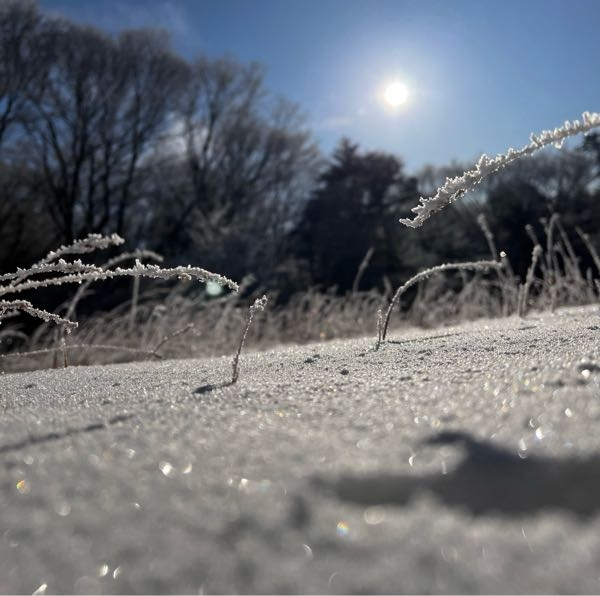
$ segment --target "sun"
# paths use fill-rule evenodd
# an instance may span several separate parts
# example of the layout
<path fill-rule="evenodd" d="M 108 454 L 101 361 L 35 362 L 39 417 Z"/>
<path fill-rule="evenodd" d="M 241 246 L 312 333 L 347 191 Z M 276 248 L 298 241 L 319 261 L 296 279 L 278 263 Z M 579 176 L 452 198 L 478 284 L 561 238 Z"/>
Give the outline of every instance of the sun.
<path fill-rule="evenodd" d="M 409 95 L 408 89 L 406 85 L 399 81 L 393 81 L 386 85 L 383 91 L 383 102 L 389 107 L 395 109 L 401 106 L 407 102 Z"/>

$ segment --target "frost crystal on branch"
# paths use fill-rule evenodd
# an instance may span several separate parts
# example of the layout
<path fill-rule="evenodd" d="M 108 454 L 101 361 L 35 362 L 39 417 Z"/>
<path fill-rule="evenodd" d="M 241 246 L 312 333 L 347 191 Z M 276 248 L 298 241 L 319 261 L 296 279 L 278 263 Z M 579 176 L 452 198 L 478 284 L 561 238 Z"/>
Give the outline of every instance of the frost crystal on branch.
<path fill-rule="evenodd" d="M 117 234 L 113 234 L 109 236 L 103 236 L 99 234 L 90 234 L 82 239 L 74 241 L 71 245 L 66 246 L 62 246 L 55 250 L 50 252 L 39 264 L 47 263 L 55 260 L 67 254 L 80 254 L 92 252 L 101 249 L 105 249 L 111 246 L 117 246 L 125 243 L 124 239 Z"/>
<path fill-rule="evenodd" d="M 129 269 L 117 268 L 113 270 L 105 270 L 92 266 L 90 270 L 70 274 L 67 269 L 64 275 L 47 279 L 29 280 L 7 286 L 0 286 L 0 296 L 51 286 L 57 286 L 69 283 L 79 283 L 90 280 L 97 281 L 122 277 L 142 277 L 166 279 L 178 278 L 191 280 L 196 279 L 203 282 L 212 281 L 228 287 L 234 291 L 238 291 L 238 284 L 225 277 L 200 268 L 190 266 L 170 268 L 164 268 L 154 265 L 144 265 L 138 259 L 135 265 Z"/>
<path fill-rule="evenodd" d="M 264 295 L 260 298 L 255 300 L 249 309 L 245 327 L 238 346 L 238 349 L 234 357 L 232 364 L 232 379 L 231 384 L 236 383 L 239 377 L 239 361 L 242 349 L 243 349 L 250 326 L 257 311 L 264 311 L 268 301 L 267 295 Z"/>
<path fill-rule="evenodd" d="M 117 268 L 113 271 L 109 271 L 105 272 L 108 277 L 112 277 L 121 275 L 132 276 L 140 276 L 154 278 L 169 279 L 175 277 L 188 280 L 195 279 L 204 282 L 212 281 L 220 285 L 228 287 L 234 291 L 238 291 L 238 284 L 227 278 L 218 274 L 213 273 L 201 268 L 189 266 L 180 266 L 173 268 L 162 268 L 156 265 L 144 265 L 137 259 L 135 265 L 128 269 Z"/>
<path fill-rule="evenodd" d="M 380 345 L 386 338 L 392 312 L 401 295 L 409 288 L 419 282 L 439 272 L 451 270 L 462 270 L 485 271 L 492 269 L 502 271 L 504 266 L 502 262 L 494 261 L 478 261 L 474 262 L 452 263 L 439 265 L 422 271 L 412 277 L 398 288 L 391 300 L 383 320 L 378 316 L 378 340 L 375 348 L 378 349 Z"/>
<path fill-rule="evenodd" d="M 576 134 L 585 133 L 596 127 L 600 126 L 600 113 L 583 112 L 581 120 L 566 121 L 562 127 L 544 131 L 538 135 L 531 134 L 529 144 L 519 149 L 510 149 L 504 154 L 500 154 L 492 159 L 485 154 L 481 156 L 474 169 L 466 171 L 460 176 L 448 178 L 443 186 L 438 189 L 435 195 L 430 198 L 421 197 L 418 205 L 411 210 L 416 214 L 414 219 L 401 219 L 400 223 L 413 228 L 419 227 L 434 213 L 452 203 L 469 191 L 473 189 L 488 175 L 501 169 L 516 160 L 532 154 L 546 146 L 553 144 L 560 147 L 565 139 Z"/>
<path fill-rule="evenodd" d="M 77 322 L 71 321 L 54 314 L 41 309 L 35 308 L 29 301 L 21 300 L 16 300 L 14 301 L 0 301 L 0 319 L 4 318 L 7 312 L 21 311 L 26 312 L 30 315 L 43 320 L 46 322 L 52 322 L 61 326 L 69 333 L 78 326 Z"/>
<path fill-rule="evenodd" d="M 264 311 L 265 308 L 268 302 L 268 299 L 266 295 L 263 295 L 260 299 L 256 299 L 252 306 L 251 305 L 250 310 L 254 313 L 257 311 Z"/>
<path fill-rule="evenodd" d="M 196 279 L 203 282 L 212 281 L 238 292 L 238 284 L 225 277 L 200 268 L 191 266 L 168 268 L 162 268 L 156 265 L 143 265 L 138 258 L 152 258 L 162 262 L 162 257 L 150 251 L 139 250 L 132 253 L 126 253 L 112 259 L 103 267 L 83 263 L 80 259 L 70 262 L 63 259 L 64 255 L 86 253 L 122 244 L 124 240 L 119 235 L 103 236 L 92 234 L 67 246 L 62 246 L 28 269 L 18 269 L 13 273 L 0 275 L 0 297 L 51 286 L 59 286 L 65 284 L 81 284 L 80 288 L 67 312 L 67 316 L 71 315 L 87 284 L 92 282 L 121 277 L 173 279 Z M 35 307 L 27 300 L 0 300 L 0 322 L 17 311 L 25 312 L 46 322 L 52 322 L 61 326 L 69 332 L 78 324 L 68 319 Z M 106 268 L 132 257 L 136 258 L 135 266 L 129 268 L 118 267 L 112 271 Z M 262 310 L 264 304 L 259 300 L 253 308 Z"/>
<path fill-rule="evenodd" d="M 0 282 L 10 281 L 13 286 L 17 285 L 27 278 L 36 275 L 55 273 L 91 273 L 99 270 L 99 268 L 93 265 L 83 263 L 79 260 L 72 262 L 67 262 L 60 258 L 57 262 L 49 263 L 44 262 L 36 264 L 28 269 L 17 268 L 17 272 L 0 275 Z"/>

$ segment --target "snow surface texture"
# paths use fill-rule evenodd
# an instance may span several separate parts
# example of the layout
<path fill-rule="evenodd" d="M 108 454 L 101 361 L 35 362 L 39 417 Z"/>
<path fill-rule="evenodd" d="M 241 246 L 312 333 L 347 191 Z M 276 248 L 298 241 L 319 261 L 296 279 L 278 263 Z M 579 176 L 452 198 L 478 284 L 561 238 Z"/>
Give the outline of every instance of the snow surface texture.
<path fill-rule="evenodd" d="M 600 317 L 597 306 L 501 320 L 479 322 L 433 331 L 415 331 L 393 338 L 375 353 L 374 338 L 288 348 L 242 356 L 240 381 L 230 386 L 230 358 L 71 368 L 0 376 L 0 463 L 0 592 L 72 593 L 303 592 L 309 593 L 404 592 L 597 593 L 600 589 Z"/>

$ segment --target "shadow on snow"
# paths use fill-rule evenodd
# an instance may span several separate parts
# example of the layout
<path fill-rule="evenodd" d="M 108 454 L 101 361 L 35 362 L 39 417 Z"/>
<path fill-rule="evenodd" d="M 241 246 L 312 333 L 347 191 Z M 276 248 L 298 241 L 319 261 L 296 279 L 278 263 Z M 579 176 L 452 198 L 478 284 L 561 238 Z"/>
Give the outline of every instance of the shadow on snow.
<path fill-rule="evenodd" d="M 315 486 L 333 494 L 342 500 L 366 506 L 381 505 L 405 505 L 420 494 L 428 493 L 446 505 L 463 508 L 475 516 L 494 513 L 511 516 L 522 516 L 548 510 L 563 510 L 584 518 L 600 512 L 600 454 L 584 458 L 557 458 L 537 456 L 522 457 L 490 442 L 478 440 L 466 433 L 449 431 L 437 434 L 424 441 L 424 445 L 458 445 L 464 449 L 466 455 L 456 468 L 446 474 L 432 474 L 419 476 L 378 474 L 358 476 L 342 476 L 333 480 L 314 477 Z"/>

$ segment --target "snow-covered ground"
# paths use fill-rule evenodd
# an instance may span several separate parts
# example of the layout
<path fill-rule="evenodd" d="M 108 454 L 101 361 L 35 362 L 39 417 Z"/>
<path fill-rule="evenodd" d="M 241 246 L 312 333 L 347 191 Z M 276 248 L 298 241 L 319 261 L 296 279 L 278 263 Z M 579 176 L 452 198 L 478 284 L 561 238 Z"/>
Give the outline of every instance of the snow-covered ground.
<path fill-rule="evenodd" d="M 303 592 L 307 593 L 404 592 L 599 592 L 600 581 L 600 310 L 588 307 L 440 329 L 405 333 L 374 352 L 374 338 L 289 348 L 244 355 L 239 383 L 225 385 L 231 374 L 230 358 L 72 368 L 0 376 L 0 592 L 178 592 Z"/>

